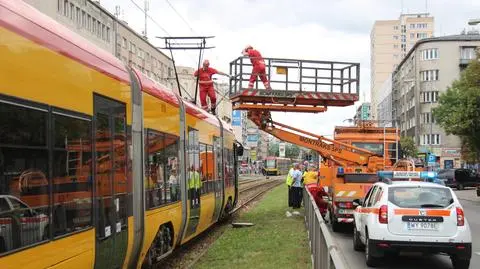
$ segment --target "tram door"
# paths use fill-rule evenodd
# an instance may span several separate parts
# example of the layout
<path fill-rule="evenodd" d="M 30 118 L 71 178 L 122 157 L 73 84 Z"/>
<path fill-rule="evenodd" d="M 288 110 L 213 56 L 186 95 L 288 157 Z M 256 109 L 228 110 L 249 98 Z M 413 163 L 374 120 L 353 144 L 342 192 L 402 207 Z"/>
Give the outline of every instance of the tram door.
<path fill-rule="evenodd" d="M 127 137 L 126 126 L 126 104 L 96 95 L 94 97 L 95 129 L 94 135 L 95 143 L 95 176 L 94 180 L 95 188 L 96 243 L 95 256 L 95 269 L 112 268 L 121 268 L 125 258 L 128 240 L 127 201 L 127 148 L 126 141 Z"/>
<path fill-rule="evenodd" d="M 224 187 L 223 173 L 222 146 L 222 142 L 220 137 L 214 137 L 213 141 L 213 145 L 214 169 L 214 185 L 215 201 L 215 205 L 213 217 L 213 221 L 217 221 L 222 210 L 223 201 L 224 193 Z"/>

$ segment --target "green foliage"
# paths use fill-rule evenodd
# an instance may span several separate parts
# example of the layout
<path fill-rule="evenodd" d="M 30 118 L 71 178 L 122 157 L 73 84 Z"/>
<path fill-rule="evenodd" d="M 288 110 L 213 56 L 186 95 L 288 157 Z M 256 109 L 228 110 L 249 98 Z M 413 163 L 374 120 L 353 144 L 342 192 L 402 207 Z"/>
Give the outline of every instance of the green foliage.
<path fill-rule="evenodd" d="M 471 147 L 471 151 L 476 152 L 477 160 L 480 153 L 480 66 L 479 57 L 477 54 L 477 59 L 471 62 L 465 70 L 461 74 L 460 79 L 454 81 L 447 91 L 439 96 L 439 106 L 433 110 L 433 114 L 436 120 L 447 133 L 460 136 L 464 145 Z"/>
<path fill-rule="evenodd" d="M 286 143 L 285 150 L 285 157 L 288 158 L 297 158 L 300 152 L 300 147 L 297 146 L 292 144 Z M 279 157 L 279 143 L 271 143 L 269 144 L 268 155 L 270 156 L 274 156 Z"/>
<path fill-rule="evenodd" d="M 288 158 L 297 158 L 300 152 L 300 148 L 296 145 L 290 144 L 286 144 L 285 153 L 285 157 Z"/>
<path fill-rule="evenodd" d="M 279 154 L 279 144 L 277 143 L 269 143 L 268 154 L 268 156 L 277 156 L 278 158 Z"/>
<path fill-rule="evenodd" d="M 401 136 L 400 142 L 403 158 L 410 157 L 416 157 L 418 151 L 414 141 L 412 137 L 406 136 L 402 137 Z"/>
<path fill-rule="evenodd" d="M 311 268 L 311 263 L 309 243 L 304 221 L 304 207 L 298 210 L 303 216 L 286 217 L 285 212 L 292 209 L 287 207 L 287 186 L 283 184 L 268 193 L 262 201 L 252 209 L 240 216 L 237 222 L 250 222 L 256 225 L 246 228 L 228 229 L 212 246 L 194 267 L 198 269 L 233 268 L 275 268 L 280 269 Z"/>

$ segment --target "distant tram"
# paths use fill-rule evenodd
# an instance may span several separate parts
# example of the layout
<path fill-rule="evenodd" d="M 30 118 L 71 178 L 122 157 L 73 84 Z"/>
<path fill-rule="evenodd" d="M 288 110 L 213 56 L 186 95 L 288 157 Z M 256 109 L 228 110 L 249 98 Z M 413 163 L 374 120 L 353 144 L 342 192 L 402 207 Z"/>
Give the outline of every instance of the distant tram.
<path fill-rule="evenodd" d="M 287 158 L 274 157 L 270 156 L 271 157 L 267 157 L 264 161 L 264 169 L 263 173 L 266 175 L 285 175 L 287 174 L 292 163 L 291 159 Z"/>
<path fill-rule="evenodd" d="M 235 140 L 231 126 L 183 99 L 89 42 L 22 1 L 0 0 L 0 268 L 149 268 L 159 260 L 168 255 L 178 246 L 194 238 L 219 220 L 228 216 L 238 200 L 237 156 L 242 154 L 243 149 Z"/>

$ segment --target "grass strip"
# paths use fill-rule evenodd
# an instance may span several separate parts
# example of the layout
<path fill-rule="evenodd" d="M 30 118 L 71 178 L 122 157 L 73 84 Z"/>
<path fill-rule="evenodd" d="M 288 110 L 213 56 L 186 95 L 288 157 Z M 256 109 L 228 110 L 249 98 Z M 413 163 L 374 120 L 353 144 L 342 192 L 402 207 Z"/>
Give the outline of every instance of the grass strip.
<path fill-rule="evenodd" d="M 277 269 L 284 268 L 311 268 L 311 261 L 307 235 L 304 223 L 304 208 L 298 210 L 302 215 L 286 217 L 286 211 L 292 212 L 291 208 L 287 207 L 287 187 L 283 184 L 266 194 L 263 200 L 257 203 L 255 207 L 238 218 L 235 222 L 251 222 L 256 224 L 252 227 L 236 228 L 229 228 L 212 246 L 193 268 L 197 269 L 230 268 L 273 268 Z"/>

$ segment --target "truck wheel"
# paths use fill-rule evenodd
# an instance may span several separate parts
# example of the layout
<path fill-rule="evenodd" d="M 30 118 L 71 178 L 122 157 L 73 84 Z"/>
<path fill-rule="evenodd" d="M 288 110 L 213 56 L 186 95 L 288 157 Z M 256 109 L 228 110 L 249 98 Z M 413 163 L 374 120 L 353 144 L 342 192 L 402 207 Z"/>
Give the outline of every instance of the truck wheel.
<path fill-rule="evenodd" d="M 476 191 L 478 197 L 479 195 L 480 197 L 480 189 L 478 187 Z"/>
<path fill-rule="evenodd" d="M 464 190 L 464 188 L 463 184 L 459 183 L 461 184 L 457 184 L 457 190 Z"/>
<path fill-rule="evenodd" d="M 337 233 L 338 232 L 340 232 L 340 223 L 335 219 L 334 214 L 333 215 L 330 211 L 330 217 L 331 215 L 330 221 L 332 225 L 332 230 Z"/>
<path fill-rule="evenodd" d="M 454 269 L 468 269 L 470 264 L 470 259 L 463 259 L 455 257 L 451 257 L 452 264 Z"/>

